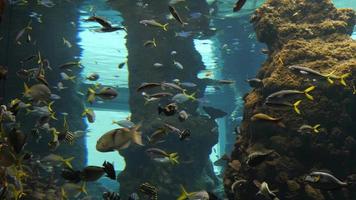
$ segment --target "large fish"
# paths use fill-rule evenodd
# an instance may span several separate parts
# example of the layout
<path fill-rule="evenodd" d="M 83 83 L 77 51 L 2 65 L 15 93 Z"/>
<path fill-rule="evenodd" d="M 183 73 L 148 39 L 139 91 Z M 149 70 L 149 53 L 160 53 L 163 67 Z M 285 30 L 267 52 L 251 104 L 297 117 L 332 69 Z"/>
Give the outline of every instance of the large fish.
<path fill-rule="evenodd" d="M 139 145 L 143 146 L 141 132 L 138 132 L 138 130 L 141 126 L 142 125 L 138 125 L 128 129 L 130 128 L 121 128 L 112 130 L 106 133 L 100 137 L 98 141 L 97 140 L 96 149 L 100 152 L 110 152 L 112 151 L 125 149 L 129 147 L 131 143 L 132 142 Z"/>

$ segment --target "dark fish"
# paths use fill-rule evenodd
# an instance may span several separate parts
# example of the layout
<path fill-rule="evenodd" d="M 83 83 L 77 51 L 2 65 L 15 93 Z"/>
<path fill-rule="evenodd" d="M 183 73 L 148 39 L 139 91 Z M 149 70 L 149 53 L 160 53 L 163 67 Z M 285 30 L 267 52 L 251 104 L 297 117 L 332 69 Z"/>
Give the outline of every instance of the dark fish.
<path fill-rule="evenodd" d="M 314 171 L 307 175 L 304 179 L 304 181 L 308 183 L 312 186 L 319 189 L 331 191 L 329 190 L 338 190 L 349 186 L 349 184 L 348 182 L 344 182 L 337 178 L 331 174 L 326 172 Z"/>
<path fill-rule="evenodd" d="M 157 200 L 158 198 L 158 191 L 157 187 L 154 186 L 149 183 L 146 182 L 146 183 L 141 184 L 139 188 L 140 192 L 141 192 L 149 196 L 151 200 Z"/>
<path fill-rule="evenodd" d="M 170 116 L 174 115 L 177 111 L 178 107 L 176 103 L 171 103 L 163 107 L 159 106 L 158 109 L 158 114 L 164 113 L 166 116 Z"/>
<path fill-rule="evenodd" d="M 23 148 L 26 143 L 27 139 L 27 135 L 21 131 L 17 129 L 13 128 L 11 132 L 10 132 L 8 137 L 10 145 L 12 146 L 14 150 L 17 154 L 21 152 Z"/>
<path fill-rule="evenodd" d="M 235 4 L 234 9 L 233 7 L 233 12 L 238 12 L 240 9 L 241 11 L 241 9 L 244 5 L 246 2 L 246 0 L 238 0 Z"/>
<path fill-rule="evenodd" d="M 104 192 L 103 195 L 103 200 L 121 200 L 121 198 L 119 194 L 120 193 L 112 192 Z"/>
<path fill-rule="evenodd" d="M 139 92 L 143 90 L 154 88 L 161 86 L 161 84 L 159 83 L 143 83 L 137 88 L 137 92 Z"/>
<path fill-rule="evenodd" d="M 100 24 L 103 28 L 101 28 L 101 29 L 97 31 L 100 32 L 111 32 L 119 30 L 126 30 L 126 28 L 124 27 L 113 27 L 110 22 L 109 22 L 105 19 L 101 17 L 97 16 L 92 16 L 90 17 L 89 18 L 84 20 L 85 21 L 96 22 Z"/>
<path fill-rule="evenodd" d="M 167 123 L 165 123 L 164 126 L 174 133 L 178 134 L 179 137 L 181 141 L 185 140 L 187 138 L 191 135 L 191 131 L 189 129 L 185 129 L 181 131 L 181 130 Z"/>
<path fill-rule="evenodd" d="M 81 181 L 80 174 L 81 172 L 80 171 L 76 171 L 72 169 L 68 168 L 64 168 L 63 170 L 62 168 L 61 175 L 64 179 L 74 183 L 79 183 Z"/>
<path fill-rule="evenodd" d="M 171 93 L 163 92 L 159 92 L 161 93 L 150 94 L 152 95 L 147 94 L 148 97 L 152 98 L 156 98 L 169 97 L 174 95 Z"/>
<path fill-rule="evenodd" d="M 116 180 L 116 174 L 113 164 L 110 163 L 106 161 L 103 164 L 104 170 L 106 174 L 107 177 L 113 180 Z"/>
<path fill-rule="evenodd" d="M 103 167 L 93 166 L 88 166 L 84 168 L 80 173 L 81 180 L 87 182 L 93 181 L 97 181 L 100 178 L 105 174 L 105 171 Z"/>
<path fill-rule="evenodd" d="M 119 64 L 118 67 L 120 69 L 121 69 L 125 66 L 126 62 L 123 62 Z"/>
<path fill-rule="evenodd" d="M 80 67 L 82 67 L 81 63 L 78 61 L 70 61 L 72 62 L 68 62 L 63 64 L 58 67 L 61 69 L 68 69 L 75 66 Z"/>
<path fill-rule="evenodd" d="M 260 164 L 267 159 L 267 157 L 271 154 L 275 152 L 272 150 L 269 151 L 263 152 L 254 152 L 248 155 L 248 157 L 246 161 L 246 165 L 247 163 L 250 167 L 254 167 Z"/>
<path fill-rule="evenodd" d="M 0 66 L 0 80 L 6 80 L 7 79 L 8 69 L 5 67 L 1 65 Z"/>
<path fill-rule="evenodd" d="M 246 82 L 248 82 L 250 86 L 250 87 L 257 88 L 263 87 L 263 83 L 261 79 L 255 78 L 250 78 L 252 79 L 247 79 Z"/>
<path fill-rule="evenodd" d="M 210 116 L 210 118 L 214 120 L 215 119 L 223 117 L 227 115 L 227 113 L 219 109 L 214 108 L 212 107 L 204 106 L 202 107 L 205 112 Z"/>
<path fill-rule="evenodd" d="M 220 84 L 233 84 L 236 82 L 233 80 L 218 80 L 217 82 Z"/>
<path fill-rule="evenodd" d="M 169 8 L 169 10 L 172 15 L 180 24 L 184 26 L 184 25 L 188 23 L 183 22 L 183 21 L 176 10 L 173 6 L 168 6 Z"/>

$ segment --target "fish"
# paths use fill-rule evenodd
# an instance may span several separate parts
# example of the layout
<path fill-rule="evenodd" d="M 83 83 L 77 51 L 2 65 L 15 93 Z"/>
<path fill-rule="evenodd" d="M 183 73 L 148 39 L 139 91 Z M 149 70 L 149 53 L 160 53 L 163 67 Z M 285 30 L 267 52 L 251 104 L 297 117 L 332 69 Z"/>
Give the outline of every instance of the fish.
<path fill-rule="evenodd" d="M 62 82 L 58 82 L 56 87 L 55 85 L 53 88 L 57 89 L 59 91 L 63 90 L 69 87 L 65 87 Z"/>
<path fill-rule="evenodd" d="M 241 187 L 242 185 L 247 183 L 247 180 L 243 179 L 239 179 L 235 181 L 231 186 L 231 191 L 234 192 L 235 192 L 235 188 L 237 187 Z"/>
<path fill-rule="evenodd" d="M 231 158 L 226 154 L 224 154 L 224 155 L 213 163 L 215 166 L 226 166 L 227 162 L 231 160 Z"/>
<path fill-rule="evenodd" d="M 263 83 L 261 79 L 255 78 L 249 78 L 251 79 L 247 79 L 246 81 L 246 83 L 247 81 L 250 86 L 251 87 L 255 88 L 259 88 L 263 87 Z"/>
<path fill-rule="evenodd" d="M 7 79 L 8 69 L 5 67 L 1 65 L 0 66 L 0 80 L 6 80 Z"/>
<path fill-rule="evenodd" d="M 177 32 L 175 33 L 175 37 L 179 37 L 186 38 L 190 37 L 194 34 L 193 33 L 192 31 L 180 31 L 182 32 Z"/>
<path fill-rule="evenodd" d="M 262 113 L 256 113 L 258 114 L 254 114 L 251 118 L 250 117 L 251 121 L 260 121 L 260 120 L 264 121 L 268 121 L 277 123 L 277 125 L 283 128 L 285 128 L 286 127 L 284 123 L 282 122 L 282 118 L 278 118 L 272 117 L 266 114 Z"/>
<path fill-rule="evenodd" d="M 55 154 L 50 154 L 41 159 L 42 162 L 58 163 L 62 163 L 65 166 L 71 169 L 73 169 L 71 162 L 73 159 L 74 161 L 74 157 L 72 157 L 66 158 L 66 159 L 59 155 Z"/>
<path fill-rule="evenodd" d="M 21 45 L 21 41 L 20 41 L 23 36 L 23 35 L 27 34 L 28 35 L 30 31 L 32 31 L 33 28 L 31 27 L 32 21 L 30 21 L 27 25 L 27 26 L 20 30 L 16 36 L 15 38 L 15 42 L 20 45 Z"/>
<path fill-rule="evenodd" d="M 112 124 L 116 124 L 124 128 L 131 128 L 135 126 L 135 124 L 129 120 L 120 120 L 118 121 L 114 120 L 113 119 Z"/>
<path fill-rule="evenodd" d="M 302 101 L 303 100 L 297 100 L 296 102 L 292 104 L 288 102 L 271 101 L 267 101 L 266 100 L 265 105 L 272 106 L 283 106 L 292 107 L 297 114 L 301 114 L 301 112 L 299 108 L 299 106 Z"/>
<path fill-rule="evenodd" d="M 25 82 L 24 84 L 24 96 L 30 99 L 30 100 L 37 101 L 47 101 L 50 99 L 51 95 L 51 91 L 46 85 L 42 84 L 37 84 L 33 85 L 30 87 L 29 88 Z"/>
<path fill-rule="evenodd" d="M 208 192 L 206 191 L 189 192 L 187 192 L 185 188 L 181 185 L 181 191 L 182 189 L 181 195 L 176 199 L 179 200 L 210 200 L 210 196 Z"/>
<path fill-rule="evenodd" d="M 153 66 L 158 68 L 159 67 L 163 67 L 163 64 L 159 63 L 154 63 Z"/>
<path fill-rule="evenodd" d="M 116 172 L 113 164 L 106 161 L 105 160 L 103 164 L 104 170 L 105 172 L 107 177 L 113 180 L 116 180 Z"/>
<path fill-rule="evenodd" d="M 55 6 L 56 5 L 53 1 L 49 0 L 37 0 L 37 5 L 41 5 L 47 7 L 47 8 L 51 8 Z"/>
<path fill-rule="evenodd" d="M 161 115 L 159 114 L 163 113 L 167 116 L 171 116 L 175 114 L 177 112 L 178 108 L 177 104 L 175 103 L 172 103 L 168 104 L 162 107 L 160 106 L 158 106 L 158 114 Z"/>
<path fill-rule="evenodd" d="M 86 22 L 95 22 L 99 23 L 102 27 L 99 31 L 100 32 L 113 32 L 119 30 L 125 30 L 126 32 L 126 28 L 124 27 L 113 27 L 111 23 L 102 17 L 96 16 L 93 16 L 89 17 L 90 18 L 83 20 Z"/>
<path fill-rule="evenodd" d="M 80 62 L 81 61 L 70 61 L 72 62 L 67 62 L 60 65 L 59 68 L 62 69 L 68 69 L 73 67 L 77 67 L 82 68 L 82 66 Z"/>
<path fill-rule="evenodd" d="M 192 101 L 196 101 L 197 100 L 195 96 L 196 94 L 195 92 L 191 94 L 187 94 L 185 90 L 184 89 L 183 93 L 179 93 L 172 97 L 172 101 L 176 102 L 177 103 L 183 103 L 190 100 Z"/>
<path fill-rule="evenodd" d="M 89 75 L 85 78 L 88 80 L 92 81 L 96 81 L 100 78 L 99 74 L 95 73 L 93 73 Z"/>
<path fill-rule="evenodd" d="M 120 194 L 115 192 L 104 192 L 102 196 L 103 198 L 103 200 L 121 200 Z"/>
<path fill-rule="evenodd" d="M 197 84 L 189 82 L 182 82 L 178 84 L 180 85 L 180 86 L 192 88 L 197 87 Z"/>
<path fill-rule="evenodd" d="M 63 39 L 62 37 L 63 43 L 66 47 L 71 48 L 72 46 L 72 45 L 67 39 L 63 37 Z"/>
<path fill-rule="evenodd" d="M 61 72 L 60 75 L 63 81 L 72 81 L 74 83 L 75 82 L 76 76 L 70 76 L 65 73 L 66 72 Z"/>
<path fill-rule="evenodd" d="M 350 184 L 347 182 L 342 181 L 331 174 L 326 172 L 318 171 L 314 171 L 305 176 L 304 181 L 309 184 L 313 187 L 319 189 L 328 191 L 337 190 L 348 187 Z"/>
<path fill-rule="evenodd" d="M 0 0 L 0 24 L 2 21 L 2 17 L 4 13 L 6 5 L 6 0 Z"/>
<path fill-rule="evenodd" d="M 80 177 L 82 181 L 89 182 L 97 181 L 100 178 L 105 174 L 105 171 L 103 167 L 95 166 L 86 166 L 80 173 Z"/>
<path fill-rule="evenodd" d="M 271 191 L 269 188 L 268 184 L 265 182 L 263 182 L 261 183 L 256 180 L 253 181 L 256 187 L 260 189 L 259 190 L 256 194 L 256 196 L 259 196 L 260 195 L 267 199 L 274 200 L 278 200 L 280 199 L 276 196 L 275 191 Z"/>
<path fill-rule="evenodd" d="M 182 88 L 178 85 L 174 83 L 162 82 L 161 85 L 161 87 L 163 90 L 167 88 L 174 89 L 175 89 L 182 92 L 186 90 Z"/>
<path fill-rule="evenodd" d="M 309 125 L 302 125 L 300 128 L 299 126 L 298 132 L 301 133 L 319 133 L 320 131 L 321 124 L 317 124 L 313 126 Z"/>
<path fill-rule="evenodd" d="M 185 2 L 185 0 L 170 0 L 169 3 L 171 5 L 177 4 L 183 2 Z"/>
<path fill-rule="evenodd" d="M 183 21 L 177 11 L 173 6 L 169 5 L 168 7 L 170 12 L 175 19 L 183 26 L 188 24 L 189 23 L 183 22 Z"/>
<path fill-rule="evenodd" d="M 305 67 L 298 65 L 290 65 L 292 66 L 288 66 L 288 69 L 299 72 L 303 74 L 310 74 L 325 78 L 326 78 L 329 83 L 332 84 L 334 83 L 333 79 L 340 79 L 340 83 L 345 86 L 346 86 L 346 84 L 345 79 L 350 76 L 350 73 L 346 73 L 340 76 L 338 76 L 334 75 L 335 71 L 332 71 L 332 72 L 328 74 L 324 74 L 315 70 L 314 70 L 310 68 Z"/>
<path fill-rule="evenodd" d="M 161 83 L 142 83 L 137 89 L 136 91 L 139 92 L 143 90 L 149 89 L 156 88 L 161 86 Z"/>
<path fill-rule="evenodd" d="M 97 96 L 101 98 L 102 99 L 106 100 L 110 100 L 114 99 L 118 96 L 118 92 L 114 89 L 110 87 L 103 87 L 103 88 L 98 91 L 100 92 L 97 92 L 91 88 L 88 88 L 87 96 L 87 100 L 89 103 L 93 103 L 95 100 L 95 99 Z"/>
<path fill-rule="evenodd" d="M 184 121 L 188 119 L 189 115 L 186 111 L 183 110 L 178 113 L 178 117 L 179 121 L 183 122 Z"/>
<path fill-rule="evenodd" d="M 240 11 L 246 2 L 246 0 L 238 0 L 235 4 L 233 8 L 233 12 L 237 12 Z"/>
<path fill-rule="evenodd" d="M 140 199 L 137 193 L 133 193 L 129 196 L 128 200 L 139 200 Z"/>
<path fill-rule="evenodd" d="M 275 152 L 274 150 L 271 150 L 267 151 L 263 151 L 265 152 L 257 151 L 249 154 L 246 161 L 246 164 L 251 167 L 255 167 L 260 164 L 267 159 L 268 156 Z"/>
<path fill-rule="evenodd" d="M 121 69 L 125 66 L 126 62 L 123 62 L 118 64 L 118 68 Z"/>
<path fill-rule="evenodd" d="M 165 123 L 164 126 L 174 133 L 177 134 L 178 134 L 180 140 L 182 141 L 189 137 L 190 137 L 191 133 L 192 132 L 188 129 L 181 130 L 175 127 L 174 126 L 167 123 Z"/>
<path fill-rule="evenodd" d="M 146 47 L 157 47 L 156 41 L 154 37 L 152 40 L 148 40 L 144 42 L 143 46 Z"/>
<path fill-rule="evenodd" d="M 307 99 L 312 100 L 314 100 L 314 97 L 308 93 L 312 91 L 317 87 L 313 86 L 310 86 L 303 91 L 297 90 L 282 90 L 273 93 L 268 96 L 267 95 L 266 101 L 270 101 L 272 99 L 277 98 L 281 98 L 287 95 L 291 95 L 302 94 L 306 95 Z"/>
<path fill-rule="evenodd" d="M 178 153 L 168 153 L 161 149 L 157 148 L 150 148 L 145 151 L 149 156 L 149 157 L 155 161 L 165 163 L 169 162 L 174 165 L 179 163 L 178 159 L 179 159 Z"/>
<path fill-rule="evenodd" d="M 181 70 L 185 69 L 184 68 L 183 65 L 179 62 L 174 60 L 173 63 L 175 67 Z"/>
<path fill-rule="evenodd" d="M 93 110 L 88 108 L 85 108 L 82 114 L 83 117 L 84 115 L 87 119 L 89 123 L 94 123 L 95 121 L 95 114 Z"/>
<path fill-rule="evenodd" d="M 132 142 L 138 145 L 143 146 L 142 140 L 142 136 L 141 132 L 138 132 L 138 130 L 141 126 L 141 124 L 139 124 L 129 129 L 127 128 L 121 128 L 112 130 L 102 135 L 98 140 L 96 144 L 96 149 L 100 152 L 109 152 L 117 150 L 122 150 L 128 148 Z"/>
<path fill-rule="evenodd" d="M 217 82 L 220 84 L 233 84 L 236 82 L 233 80 L 218 80 Z"/>
<path fill-rule="evenodd" d="M 170 97 L 174 95 L 172 93 L 164 92 L 158 92 L 160 93 L 149 94 L 145 94 L 143 95 L 149 98 L 155 98 Z"/>
<path fill-rule="evenodd" d="M 150 199 L 154 200 L 158 200 L 158 188 L 147 182 L 144 183 L 139 186 L 139 191 L 148 196 L 149 196 Z"/>
<path fill-rule="evenodd" d="M 150 144 L 155 144 L 159 143 L 164 142 L 164 136 L 165 138 L 168 134 L 166 130 L 167 129 L 161 128 L 158 129 L 152 133 L 149 137 L 147 137 L 149 145 Z"/>
<path fill-rule="evenodd" d="M 202 108 L 210 117 L 210 118 L 214 120 L 218 118 L 221 118 L 227 115 L 227 113 L 223 111 L 222 110 L 207 106 L 203 106 Z"/>
<path fill-rule="evenodd" d="M 139 23 L 144 25 L 147 26 L 149 25 L 150 26 L 162 28 L 164 31 L 168 31 L 167 26 L 168 28 L 169 23 L 163 24 L 160 23 L 153 19 L 149 19 L 151 20 L 141 20 Z"/>

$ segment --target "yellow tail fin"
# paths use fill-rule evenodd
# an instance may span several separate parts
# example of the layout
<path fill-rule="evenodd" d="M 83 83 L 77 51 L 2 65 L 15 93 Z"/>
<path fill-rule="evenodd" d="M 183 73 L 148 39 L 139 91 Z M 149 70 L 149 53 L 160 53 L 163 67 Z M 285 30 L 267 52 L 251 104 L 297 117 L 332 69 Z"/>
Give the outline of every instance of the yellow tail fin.
<path fill-rule="evenodd" d="M 24 83 L 24 91 L 23 95 L 26 96 L 28 96 L 29 95 L 31 91 L 29 87 L 28 87 L 26 83 Z"/>
<path fill-rule="evenodd" d="M 94 90 L 90 88 L 88 90 L 88 96 L 87 101 L 92 104 L 95 100 L 95 96 L 96 94 Z"/>
<path fill-rule="evenodd" d="M 69 80 L 73 82 L 74 84 L 75 82 L 76 76 L 69 76 L 68 79 Z"/>
<path fill-rule="evenodd" d="M 83 183 L 80 189 L 80 192 L 86 194 L 87 196 L 88 193 L 86 189 L 86 182 L 83 182 Z"/>
<path fill-rule="evenodd" d="M 169 158 L 170 162 L 174 165 L 175 164 L 179 164 L 178 158 L 179 159 L 178 153 L 171 153 L 170 155 L 169 153 Z"/>
<path fill-rule="evenodd" d="M 89 109 L 87 108 L 85 108 L 82 114 L 82 116 L 85 116 L 89 111 Z M 113 122 L 114 122 L 114 121 L 113 120 Z"/>
<path fill-rule="evenodd" d="M 331 84 L 335 83 L 334 82 L 331 78 L 331 74 L 332 76 L 334 74 L 336 70 L 333 71 L 325 76 L 326 77 L 328 82 Z"/>
<path fill-rule="evenodd" d="M 169 23 L 167 23 L 162 26 L 162 27 L 164 31 L 168 31 L 167 26 L 168 28 Z"/>
<path fill-rule="evenodd" d="M 188 193 L 185 189 L 183 185 L 179 186 L 181 187 L 181 191 L 182 191 L 181 195 L 176 199 L 178 200 L 186 200 L 187 199 L 189 194 Z"/>
<path fill-rule="evenodd" d="M 314 100 L 313 96 L 308 93 L 312 91 L 317 87 L 313 86 L 311 86 L 309 87 L 308 88 L 304 90 L 304 93 L 309 100 Z"/>
<path fill-rule="evenodd" d="M 73 169 L 71 162 L 73 159 L 74 161 L 74 157 L 69 157 L 71 158 L 63 159 L 63 164 L 68 167 L 68 168 Z"/>
<path fill-rule="evenodd" d="M 301 114 L 301 113 L 298 107 L 302 101 L 303 100 L 300 100 L 296 101 L 293 105 L 293 107 L 295 111 L 297 114 Z"/>
<path fill-rule="evenodd" d="M 197 100 L 195 96 L 196 94 L 196 92 L 193 93 L 189 95 L 190 94 L 187 94 L 185 90 L 183 90 L 183 94 L 189 99 L 193 101 L 196 101 Z"/>
<path fill-rule="evenodd" d="M 313 127 L 313 131 L 316 133 L 319 133 L 320 132 L 319 129 L 321 125 L 319 124 L 318 124 Z"/>
<path fill-rule="evenodd" d="M 345 79 L 349 77 L 351 74 L 352 73 L 345 73 L 347 74 L 343 74 L 340 78 L 340 82 L 343 86 L 347 86 Z"/>

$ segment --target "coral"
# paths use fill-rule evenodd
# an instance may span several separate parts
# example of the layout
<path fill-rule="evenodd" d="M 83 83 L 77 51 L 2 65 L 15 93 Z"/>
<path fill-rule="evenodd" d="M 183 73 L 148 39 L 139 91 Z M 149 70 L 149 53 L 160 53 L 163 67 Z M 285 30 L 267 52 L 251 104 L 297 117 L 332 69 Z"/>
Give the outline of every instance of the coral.
<path fill-rule="evenodd" d="M 225 172 L 224 182 L 225 190 L 229 199 L 253 199 L 257 189 L 251 184 L 253 180 L 266 181 L 270 187 L 279 189 L 278 196 L 282 199 L 352 199 L 352 195 L 356 195 L 354 191 L 338 191 L 330 195 L 325 191 L 314 188 L 303 182 L 303 177 L 312 170 L 319 170 L 326 169 L 344 181 L 347 176 L 356 173 L 352 166 L 356 164 L 355 160 L 354 133 L 356 129 L 354 84 L 356 77 L 356 42 L 350 38 L 356 19 L 355 12 L 350 9 L 336 9 L 329 0 L 268 0 L 259 8 L 255 12 L 251 19 L 259 41 L 266 43 L 271 52 L 256 77 L 262 79 L 264 87 L 252 90 L 245 97 L 244 116 L 240 129 L 241 133 L 236 140 L 235 148 L 230 159 L 241 161 L 241 167 L 237 170 L 229 166 Z M 315 100 L 308 100 L 304 94 L 285 97 L 283 101 L 293 103 L 298 100 L 302 100 L 299 108 L 302 114 L 297 114 L 292 107 L 271 107 L 264 104 L 266 97 L 275 92 L 286 89 L 299 90 L 303 91 L 310 86 L 316 86 L 315 90 L 310 93 Z M 255 167 L 250 167 L 246 165 L 247 154 L 261 149 L 272 149 L 279 154 Z M 263 113 L 276 117 L 280 117 L 287 128 L 282 128 L 273 123 L 253 122 L 249 119 L 256 113 Z M 325 77 L 313 76 L 295 72 L 287 67 L 297 65 L 309 68 L 319 72 L 324 75 L 331 74 L 333 84 Z M 297 130 L 304 124 L 310 125 L 321 124 L 321 129 L 319 133 L 302 133 Z M 231 191 L 231 184 L 237 179 L 245 179 L 249 183 L 241 186 L 238 191 Z M 340 77 L 348 74 L 345 79 L 346 85 L 342 84 Z"/>

